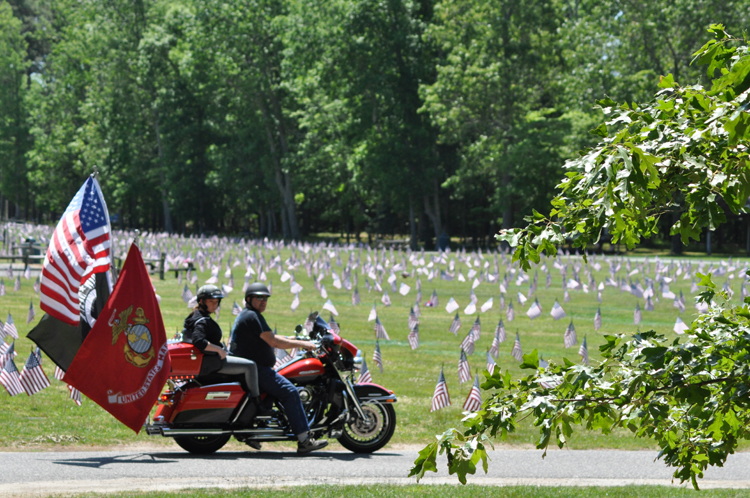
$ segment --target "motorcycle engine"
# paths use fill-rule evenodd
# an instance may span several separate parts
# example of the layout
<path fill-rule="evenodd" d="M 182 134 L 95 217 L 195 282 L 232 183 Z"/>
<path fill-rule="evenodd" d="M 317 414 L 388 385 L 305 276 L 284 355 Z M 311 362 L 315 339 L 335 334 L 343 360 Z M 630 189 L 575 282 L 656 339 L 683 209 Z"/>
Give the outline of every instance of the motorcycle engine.
<path fill-rule="evenodd" d="M 298 391 L 305 413 L 309 415 L 311 414 L 311 410 L 318 408 L 319 401 L 321 400 L 320 394 L 323 392 L 321 388 L 317 386 L 306 386 L 302 387 L 298 387 Z"/>

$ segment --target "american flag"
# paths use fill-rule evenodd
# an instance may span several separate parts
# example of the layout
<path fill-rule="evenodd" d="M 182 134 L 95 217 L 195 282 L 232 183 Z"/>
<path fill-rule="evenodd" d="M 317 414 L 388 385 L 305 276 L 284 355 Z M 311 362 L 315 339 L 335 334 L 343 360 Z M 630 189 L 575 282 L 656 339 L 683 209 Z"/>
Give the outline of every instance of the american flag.
<path fill-rule="evenodd" d="M 44 260 L 41 278 L 41 308 L 55 318 L 74 326 L 79 324 L 80 314 L 78 295 L 80 284 L 88 278 L 90 274 L 107 271 L 110 267 L 110 224 L 106 205 L 97 180 L 91 175 L 83 185 L 73 199 L 60 220 L 53 234 Z"/>
<path fill-rule="evenodd" d="M 413 328 L 418 325 L 419 321 L 414 311 L 411 307 L 408 319 L 408 326 L 409 330 L 415 329 Z"/>
<path fill-rule="evenodd" d="M 418 325 L 415 325 L 408 335 L 408 340 L 412 350 L 418 349 L 419 345 L 419 332 Z"/>
<path fill-rule="evenodd" d="M 449 332 L 451 332 L 455 335 L 457 335 L 457 333 L 461 326 L 461 322 L 458 314 L 457 312 L 452 323 L 449 329 Z"/>
<path fill-rule="evenodd" d="M 581 357 L 583 362 L 585 365 L 589 365 L 589 356 L 587 346 L 587 338 L 585 337 L 584 336 L 584 340 L 579 349 L 578 353 Z"/>
<path fill-rule="evenodd" d="M 478 375 L 475 375 L 475 380 L 473 385 L 467 397 L 463 406 L 463 410 L 473 412 L 477 411 L 481 406 L 482 402 L 480 389 L 479 384 Z"/>
<path fill-rule="evenodd" d="M 391 301 L 387 291 L 383 291 L 383 296 L 382 294 L 381 302 L 387 307 L 391 306 Z"/>
<path fill-rule="evenodd" d="M 374 303 L 373 306 L 368 316 L 368 321 L 371 321 L 376 320 L 377 316 L 376 306 Z"/>
<path fill-rule="evenodd" d="M 295 296 L 290 306 L 290 307 L 292 311 L 296 311 L 300 303 L 299 294 L 295 294 Z"/>
<path fill-rule="evenodd" d="M 337 316 L 338 312 L 330 299 L 329 299 L 323 304 L 322 309 L 326 310 L 333 314 Z"/>
<path fill-rule="evenodd" d="M 276 360 L 275 364 L 273 368 L 277 370 L 284 365 L 289 362 L 293 360 L 293 358 L 286 350 L 282 349 L 275 349 Z"/>
<path fill-rule="evenodd" d="M 500 344 L 506 341 L 507 337 L 506 336 L 506 332 L 502 319 L 500 319 L 496 328 L 495 335 L 495 336 L 498 340 L 499 345 Z"/>
<path fill-rule="evenodd" d="M 379 342 L 376 341 L 376 345 L 375 350 L 373 356 L 373 360 L 379 368 L 381 373 L 383 373 L 383 364 L 382 357 L 379 345 Z"/>
<path fill-rule="evenodd" d="M 376 335 L 376 339 L 379 339 L 390 340 L 386 330 L 380 321 L 378 317 L 376 317 L 375 323 L 375 327 L 374 327 Z"/>
<path fill-rule="evenodd" d="M 21 285 L 20 275 L 19 277 L 18 275 L 14 283 L 14 291 L 16 292 L 20 291 Z"/>
<path fill-rule="evenodd" d="M 355 288 L 352 295 L 352 305 L 357 306 L 355 305 L 359 305 L 361 301 L 359 293 L 357 288 Z"/>
<path fill-rule="evenodd" d="M 577 338 L 575 328 L 572 319 L 564 334 L 564 342 L 565 348 L 568 348 L 576 344 L 577 344 Z"/>
<path fill-rule="evenodd" d="M 417 317 L 421 316 L 420 306 L 419 305 L 419 301 L 416 301 L 414 306 L 413 308 L 415 316 Z"/>
<path fill-rule="evenodd" d="M 522 361 L 523 359 L 523 354 L 521 345 L 520 340 L 519 333 L 517 332 L 513 348 L 512 347 L 511 356 L 512 356 L 518 361 Z"/>
<path fill-rule="evenodd" d="M 27 324 L 32 322 L 34 320 L 35 316 L 35 310 L 33 305 L 33 301 L 31 301 L 27 317 Z"/>
<path fill-rule="evenodd" d="M 364 358 L 362 358 L 362 364 L 359 377 L 356 382 L 357 384 L 372 383 L 372 378 Z"/>
<path fill-rule="evenodd" d="M 450 399 L 448 390 L 442 367 L 437 384 L 433 395 L 430 412 L 434 412 L 450 405 Z"/>
<path fill-rule="evenodd" d="M 433 290 L 433 292 L 430 298 L 425 305 L 427 307 L 437 307 L 439 303 L 438 300 L 438 296 L 435 290 Z"/>
<path fill-rule="evenodd" d="M 675 333 L 680 334 L 680 335 L 685 333 L 685 331 L 689 329 L 689 326 L 678 316 L 674 325 L 673 330 Z"/>
<path fill-rule="evenodd" d="M 481 325 L 479 316 L 478 315 L 472 327 L 471 331 L 474 335 L 474 341 L 478 340 L 480 339 L 481 329 Z"/>
<path fill-rule="evenodd" d="M 39 277 L 38 276 L 33 286 L 33 288 L 34 292 L 38 294 L 40 291 L 41 282 Z"/>
<path fill-rule="evenodd" d="M 14 358 L 17 354 L 14 347 L 14 342 L 9 344 L 0 341 L 0 370 L 4 367 L 5 362 L 9 359 Z"/>
<path fill-rule="evenodd" d="M 462 347 L 460 357 L 458 367 L 459 384 L 469 381 L 471 379 L 469 363 L 466 354 Z"/>
<path fill-rule="evenodd" d="M 303 325 L 303 327 L 308 333 L 312 331 L 313 329 L 313 323 L 309 315 Z"/>
<path fill-rule="evenodd" d="M 566 314 L 564 310 L 557 300 L 555 300 L 555 302 L 551 310 L 550 315 L 556 320 L 558 320 L 566 316 Z"/>
<path fill-rule="evenodd" d="M 24 278 L 27 280 L 29 280 L 31 276 L 31 273 L 30 266 L 27 265 L 24 271 Z"/>
<path fill-rule="evenodd" d="M 598 308 L 596 314 L 594 318 L 594 325 L 595 331 L 597 331 L 601 328 L 602 322 L 602 318 L 600 308 Z"/>
<path fill-rule="evenodd" d="M 62 381 L 64 377 L 65 372 L 58 366 L 56 366 L 54 375 L 55 379 Z"/>
<path fill-rule="evenodd" d="M 497 358 L 499 354 L 499 345 L 501 341 L 500 342 L 499 332 L 497 329 L 496 332 L 492 342 L 491 347 L 487 354 L 489 354 L 495 358 Z M 504 332 L 503 330 L 503 334 L 504 336 Z"/>
<path fill-rule="evenodd" d="M 451 297 L 445 308 L 447 313 L 452 313 L 458 309 L 460 307 L 453 297 Z"/>
<path fill-rule="evenodd" d="M 514 310 L 512 301 L 510 302 L 508 307 L 506 311 L 506 319 L 510 322 L 514 320 L 515 316 Z"/>
<path fill-rule="evenodd" d="M 236 316 L 240 314 L 242 310 L 242 309 L 235 300 L 233 303 L 232 311 L 232 315 Z"/>
<path fill-rule="evenodd" d="M 7 320 L 4 326 L 4 330 L 5 334 L 10 336 L 14 338 L 14 339 L 18 339 L 18 332 L 16 327 L 13 321 L 11 314 L 9 312 Z"/>
<path fill-rule="evenodd" d="M 36 353 L 32 352 L 29 356 L 21 373 L 19 379 L 26 393 L 30 396 L 42 390 L 51 384 L 42 369 L 41 365 L 40 358 Z"/>
<path fill-rule="evenodd" d="M 634 313 L 634 324 L 637 325 L 641 323 L 642 319 L 642 315 L 641 310 L 638 303 L 636 303 L 636 307 Z"/>
<path fill-rule="evenodd" d="M 185 303 L 189 303 L 193 297 L 193 294 L 190 290 L 187 284 L 185 284 L 182 294 L 182 299 L 183 299 Z"/>
<path fill-rule="evenodd" d="M 493 302 L 494 302 L 492 297 L 491 297 L 480 307 L 480 311 L 483 313 L 487 312 L 487 311 L 493 307 Z"/>
<path fill-rule="evenodd" d="M 473 354 L 475 349 L 475 341 L 473 332 L 470 330 L 465 337 L 460 346 L 467 354 Z"/>
<path fill-rule="evenodd" d="M 527 316 L 532 320 L 542 315 L 542 309 L 537 299 L 535 301 L 532 305 L 527 311 Z"/>
<path fill-rule="evenodd" d="M 340 332 L 340 328 L 339 324 L 335 321 L 333 314 L 331 312 L 330 317 L 330 318 L 328 323 L 331 329 L 334 333 L 339 334 Z"/>
<path fill-rule="evenodd" d="M 650 295 L 646 300 L 644 308 L 647 311 L 654 311 L 654 304 L 652 299 Z"/>
<path fill-rule="evenodd" d="M 490 350 L 489 352 L 488 350 L 486 359 L 487 363 L 487 369 L 491 376 L 492 375 L 496 366 L 496 363 Z"/>
<path fill-rule="evenodd" d="M 67 386 L 70 392 L 70 399 L 71 399 L 80 407 L 82 403 L 82 399 L 81 392 L 77 389 L 70 385 Z"/>
<path fill-rule="evenodd" d="M 0 373 L 0 382 L 6 389 L 11 396 L 21 394 L 24 390 L 19 377 L 19 373 L 11 355 L 5 355 L 6 359 L 5 363 Z"/>

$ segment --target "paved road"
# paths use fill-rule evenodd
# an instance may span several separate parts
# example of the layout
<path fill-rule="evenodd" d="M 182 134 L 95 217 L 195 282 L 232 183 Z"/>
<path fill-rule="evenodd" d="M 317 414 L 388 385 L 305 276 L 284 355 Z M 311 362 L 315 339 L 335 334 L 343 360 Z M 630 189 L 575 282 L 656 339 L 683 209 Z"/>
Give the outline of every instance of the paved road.
<path fill-rule="evenodd" d="M 356 455 L 348 452 L 324 451 L 301 457 L 291 452 L 272 451 L 254 452 L 238 452 L 222 451 L 210 456 L 199 457 L 180 451 L 147 450 L 143 452 L 56 452 L 0 453 L 0 496 L 44 496 L 52 493 L 103 492 L 134 490 L 176 490 L 188 487 L 213 487 L 228 488 L 286 486 L 310 484 L 409 484 L 415 481 L 406 477 L 416 455 L 415 451 L 382 451 L 372 455 Z M 671 471 L 662 463 L 653 461 L 656 452 L 599 450 L 579 451 L 551 451 L 543 461 L 540 452 L 535 450 L 504 450 L 492 452 L 488 475 L 481 472 L 469 479 L 469 483 L 489 485 L 516 485 L 585 486 L 639 484 L 671 485 Z M 731 456 L 725 468 L 709 470 L 701 484 L 703 488 L 717 487 L 750 488 L 750 452 Z M 429 484 L 456 483 L 439 464 L 439 473 L 430 475 L 421 482 Z M 196 479 L 190 475 L 205 476 Z"/>

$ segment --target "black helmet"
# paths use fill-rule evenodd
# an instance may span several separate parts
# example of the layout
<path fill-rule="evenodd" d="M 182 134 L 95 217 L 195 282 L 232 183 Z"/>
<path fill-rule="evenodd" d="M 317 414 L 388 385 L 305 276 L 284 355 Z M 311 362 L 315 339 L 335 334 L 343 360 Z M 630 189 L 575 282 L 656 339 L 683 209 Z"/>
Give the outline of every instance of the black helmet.
<path fill-rule="evenodd" d="M 199 288 L 196 297 L 198 301 L 205 299 L 222 299 L 224 296 L 223 292 L 220 288 L 215 285 L 208 284 Z"/>
<path fill-rule="evenodd" d="M 271 294 L 268 288 L 265 284 L 258 282 L 249 285 L 245 292 L 245 299 L 251 296 L 270 296 Z"/>

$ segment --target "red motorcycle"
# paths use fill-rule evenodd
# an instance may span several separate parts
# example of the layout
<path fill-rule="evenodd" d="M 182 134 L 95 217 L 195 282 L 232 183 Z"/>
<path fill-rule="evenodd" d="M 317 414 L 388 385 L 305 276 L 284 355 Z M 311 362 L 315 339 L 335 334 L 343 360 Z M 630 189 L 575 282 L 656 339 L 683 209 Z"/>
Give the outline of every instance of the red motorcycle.
<path fill-rule="evenodd" d="M 210 454 L 222 448 L 232 436 L 248 445 L 265 441 L 297 441 L 281 405 L 274 401 L 270 410 L 259 411 L 259 406 L 243 388 L 237 378 L 216 374 L 199 377 L 202 353 L 190 343 L 178 338 L 169 342 L 172 370 L 167 390 L 161 395 L 153 421 L 145 426 L 147 434 L 174 438 L 177 444 L 191 453 Z M 397 400 L 393 392 L 375 384 L 355 384 L 353 378 L 362 363 L 356 347 L 332 331 L 327 323 L 315 312 L 308 317 L 313 325 L 308 337 L 319 347 L 316 351 L 302 354 L 278 368 L 278 372 L 297 386 L 309 424 L 312 437 L 336 439 L 348 450 L 358 453 L 372 453 L 387 444 L 395 431 L 396 417 L 393 405 Z M 297 335 L 304 330 L 298 325 Z"/>

